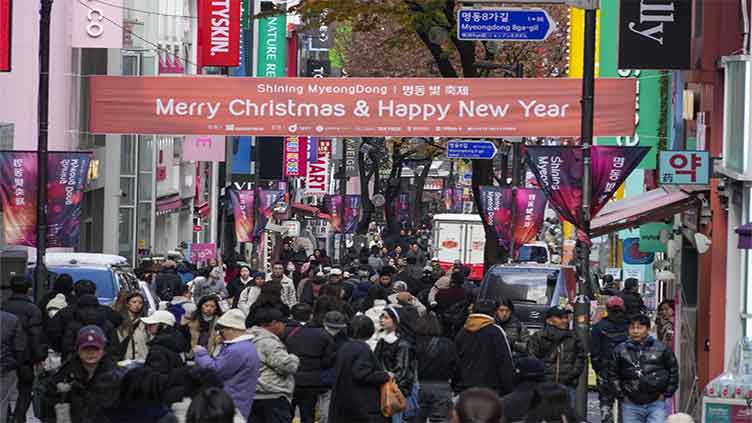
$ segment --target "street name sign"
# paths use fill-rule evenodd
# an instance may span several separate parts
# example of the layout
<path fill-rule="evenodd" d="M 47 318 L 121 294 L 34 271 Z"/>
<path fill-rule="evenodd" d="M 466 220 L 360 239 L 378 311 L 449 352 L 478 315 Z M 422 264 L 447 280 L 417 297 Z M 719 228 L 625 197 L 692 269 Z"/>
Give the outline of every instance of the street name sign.
<path fill-rule="evenodd" d="M 487 141 L 475 141 L 449 140 L 447 147 L 447 157 L 451 159 L 493 159 L 497 152 L 496 146 L 493 142 Z"/>
<path fill-rule="evenodd" d="M 541 9 L 484 8 L 475 7 L 473 8 L 463 8 L 458 11 L 458 22 L 457 27 L 459 40 L 480 41 L 545 41 L 557 26 L 545 10 Z"/>

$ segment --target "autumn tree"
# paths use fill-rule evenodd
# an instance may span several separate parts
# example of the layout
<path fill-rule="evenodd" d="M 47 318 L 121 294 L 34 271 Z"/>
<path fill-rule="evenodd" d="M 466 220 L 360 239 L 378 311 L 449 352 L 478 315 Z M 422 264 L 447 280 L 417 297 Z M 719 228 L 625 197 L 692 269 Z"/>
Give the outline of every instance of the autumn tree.
<path fill-rule="evenodd" d="M 546 77 L 564 75 L 566 56 L 566 8 L 562 6 L 545 6 L 552 18 L 559 23 L 558 28 L 545 43 L 504 43 L 467 41 L 457 38 L 457 10 L 460 4 L 455 0 L 304 0 L 292 10 L 306 17 L 320 17 L 324 10 L 327 22 L 347 26 L 349 30 L 344 32 L 349 38 L 347 42 L 339 44 L 344 51 L 340 51 L 347 73 L 352 76 L 403 77 L 437 76 L 449 78 L 512 77 L 520 73 L 527 77 Z M 473 172 L 472 187 L 477 210 L 481 210 L 479 186 L 492 185 L 494 177 L 493 160 L 474 160 L 472 166 Z M 485 266 L 505 261 L 508 252 L 500 250 L 494 230 L 484 221 L 486 239 Z"/>

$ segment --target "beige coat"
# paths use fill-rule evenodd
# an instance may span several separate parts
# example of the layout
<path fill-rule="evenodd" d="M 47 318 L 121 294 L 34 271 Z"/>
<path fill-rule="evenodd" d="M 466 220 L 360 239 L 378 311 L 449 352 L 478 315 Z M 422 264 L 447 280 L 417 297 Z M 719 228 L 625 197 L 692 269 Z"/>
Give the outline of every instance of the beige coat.
<path fill-rule="evenodd" d="M 134 322 L 135 329 L 132 329 L 132 335 L 129 341 L 124 359 L 129 360 L 144 361 L 148 353 L 148 346 L 149 336 L 146 330 L 146 325 L 142 323 L 140 319 Z M 117 331 L 119 340 L 121 343 L 130 335 L 122 328 Z"/>
<path fill-rule="evenodd" d="M 191 337 L 191 351 L 198 343 L 199 338 L 200 334 L 200 322 L 197 320 L 203 318 L 198 315 L 196 320 L 189 320 L 187 324 Z M 210 354 L 214 354 L 213 353 L 216 347 L 216 337 L 217 333 L 215 329 L 217 318 L 215 318 L 210 322 L 209 329 L 209 333 L 207 349 Z"/>

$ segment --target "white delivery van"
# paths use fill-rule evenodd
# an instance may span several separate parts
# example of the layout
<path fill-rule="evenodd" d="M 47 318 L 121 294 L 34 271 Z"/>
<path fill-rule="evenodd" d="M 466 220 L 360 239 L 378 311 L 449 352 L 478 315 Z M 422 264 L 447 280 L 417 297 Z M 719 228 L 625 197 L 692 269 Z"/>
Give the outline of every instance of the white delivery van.
<path fill-rule="evenodd" d="M 465 266 L 469 266 L 471 270 L 469 278 L 473 280 L 482 280 L 483 276 L 485 237 L 485 231 L 480 217 L 476 214 L 438 214 L 433 217 L 433 246 L 434 256 L 438 258 L 440 264 L 444 270 L 450 269 L 456 260 L 460 260 Z"/>

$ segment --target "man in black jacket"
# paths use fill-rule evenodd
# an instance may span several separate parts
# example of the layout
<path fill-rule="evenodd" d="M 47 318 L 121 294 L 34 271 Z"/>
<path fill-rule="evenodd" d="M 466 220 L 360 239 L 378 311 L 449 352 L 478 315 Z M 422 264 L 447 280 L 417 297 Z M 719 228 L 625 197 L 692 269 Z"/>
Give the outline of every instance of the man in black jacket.
<path fill-rule="evenodd" d="M 513 390 L 514 366 L 511 350 L 505 334 L 502 328 L 495 324 L 494 317 L 499 304 L 495 301 L 489 300 L 481 300 L 476 303 L 463 328 L 456 336 L 455 341 L 458 359 L 458 375 L 453 380 L 453 387 L 456 393 L 472 387 L 484 387 L 494 390 L 501 396 L 508 394 Z"/>
<path fill-rule="evenodd" d="M 0 385 L 3 389 L 0 392 L 0 422 L 8 422 L 7 418 L 11 400 L 17 396 L 17 372 L 21 358 L 27 355 L 26 350 L 26 340 L 24 331 L 18 318 L 14 315 L 4 311 L 0 311 Z"/>
<path fill-rule="evenodd" d="M 678 365 L 673 352 L 661 342 L 649 335 L 650 321 L 648 317 L 640 314 L 630 318 L 629 329 L 629 340 L 618 345 L 614 352 L 614 358 L 607 370 L 607 380 L 615 398 L 622 399 L 622 414 L 624 423 L 657 423 L 666 421 L 665 399 L 672 397 L 678 386 Z"/>
<path fill-rule="evenodd" d="M 623 290 L 617 295 L 622 298 L 625 304 L 626 314 L 629 318 L 639 314 L 644 314 L 646 310 L 643 300 L 639 292 L 639 281 L 634 278 L 629 278 L 625 280 Z"/>
<path fill-rule="evenodd" d="M 167 260 L 163 263 L 162 268 L 155 278 L 155 285 L 157 294 L 162 301 L 171 301 L 174 296 L 178 295 L 179 287 L 183 285 L 182 280 L 176 270 L 176 263 L 171 260 Z"/>
<path fill-rule="evenodd" d="M 629 320 L 625 314 L 625 306 L 621 297 L 611 296 L 606 303 L 607 315 L 593 326 L 591 333 L 591 360 L 592 366 L 598 377 L 598 390 L 602 423 L 613 423 L 613 399 L 609 387 L 604 383 L 607 370 L 613 360 L 613 354 L 616 346 L 626 341 L 628 337 Z"/>
<path fill-rule="evenodd" d="M 14 412 L 16 423 L 26 422 L 26 414 L 31 403 L 31 393 L 34 376 L 33 367 L 44 361 L 47 355 L 47 347 L 43 335 L 42 314 L 40 309 L 35 305 L 30 296 L 31 282 L 23 276 L 13 276 L 10 281 L 12 294 L 2 305 L 2 310 L 15 315 L 18 319 L 26 337 L 27 353 L 24 357 L 19 357 L 17 373 L 18 379 L 18 398 Z"/>
<path fill-rule="evenodd" d="M 573 406 L 576 388 L 580 374 L 585 370 L 587 355 L 577 335 L 570 327 L 570 316 L 573 312 L 565 307 L 555 306 L 549 309 L 545 316 L 546 322 L 544 328 L 532 335 L 528 342 L 528 351 L 530 355 L 543 361 L 545 366 L 545 378 L 547 382 L 553 382 L 563 385 L 568 389 Z"/>

